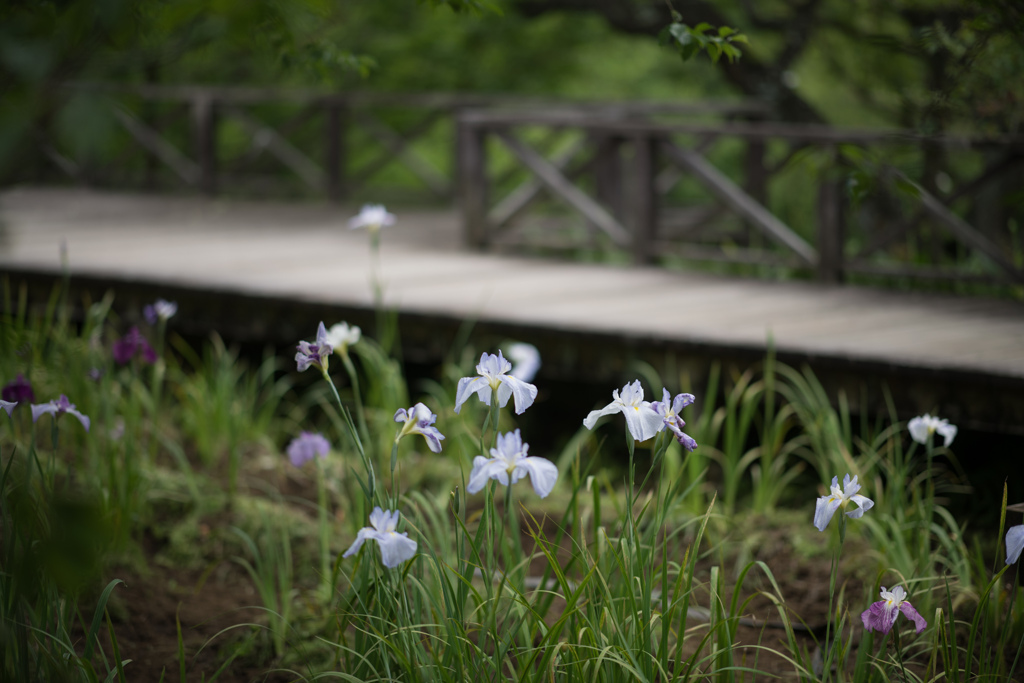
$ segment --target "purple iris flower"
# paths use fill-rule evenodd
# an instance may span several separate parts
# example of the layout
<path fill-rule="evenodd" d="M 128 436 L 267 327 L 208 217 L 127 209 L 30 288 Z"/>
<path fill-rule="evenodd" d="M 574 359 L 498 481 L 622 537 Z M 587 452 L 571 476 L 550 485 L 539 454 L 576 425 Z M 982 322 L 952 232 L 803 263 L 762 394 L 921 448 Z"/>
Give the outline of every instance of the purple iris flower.
<path fill-rule="evenodd" d="M 307 462 L 317 457 L 325 458 L 330 450 L 330 444 L 321 434 L 304 431 L 288 445 L 287 452 L 290 462 L 296 467 L 300 467 Z"/>
<path fill-rule="evenodd" d="M 434 425 L 437 417 L 422 403 L 418 403 L 407 410 L 403 408 L 397 410 L 394 416 L 394 421 L 405 423 L 396 436 L 395 443 L 408 434 L 422 434 L 427 442 L 430 450 L 435 453 L 440 453 L 442 447 L 440 442 L 445 438 Z"/>
<path fill-rule="evenodd" d="M 892 629 L 900 612 L 913 621 L 915 625 L 917 633 L 921 633 L 927 626 L 927 622 L 907 600 L 907 594 L 904 588 L 897 586 L 888 591 L 883 585 L 879 595 L 884 599 L 874 603 L 862 613 L 862 622 L 868 631 L 874 630 L 886 635 Z"/>
<path fill-rule="evenodd" d="M 693 438 L 683 432 L 682 429 L 686 424 L 681 415 L 682 410 L 694 402 L 695 398 L 692 394 L 680 393 L 670 400 L 670 392 L 663 387 L 663 400 L 659 402 L 652 402 L 650 406 L 663 420 L 662 430 L 666 427 L 671 430 L 678 442 L 688 451 L 692 451 L 697 448 L 698 444 Z"/>
<path fill-rule="evenodd" d="M 114 359 L 119 365 L 124 365 L 130 362 L 137 354 L 141 354 L 143 360 L 150 364 L 155 363 L 157 359 L 156 353 L 149 343 L 136 326 L 133 326 L 126 335 L 114 343 L 112 351 Z"/>
<path fill-rule="evenodd" d="M 75 416 L 81 423 L 88 433 L 90 426 L 90 418 L 77 410 L 74 404 L 70 403 L 66 395 L 62 394 L 58 399 L 42 404 L 32 404 L 31 409 L 33 422 L 37 421 L 39 417 L 45 414 L 53 414 L 55 419 L 66 413 Z"/>
<path fill-rule="evenodd" d="M 323 322 L 319 323 L 316 342 L 299 341 L 295 358 L 297 363 L 298 371 L 304 371 L 313 365 L 326 374 L 328 369 L 328 358 L 334 350 L 328 339 L 328 334 Z"/>
<path fill-rule="evenodd" d="M 21 373 L 17 373 L 16 379 L 4 386 L 0 395 L 3 400 L 11 402 L 34 401 L 35 397 L 31 384 L 24 377 Z"/>

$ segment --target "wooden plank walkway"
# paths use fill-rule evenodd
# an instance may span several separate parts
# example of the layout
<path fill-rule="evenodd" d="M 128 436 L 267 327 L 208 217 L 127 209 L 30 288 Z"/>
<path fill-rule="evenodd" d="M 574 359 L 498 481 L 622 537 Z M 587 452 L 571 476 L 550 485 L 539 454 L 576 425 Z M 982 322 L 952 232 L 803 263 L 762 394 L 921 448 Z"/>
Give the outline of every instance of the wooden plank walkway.
<path fill-rule="evenodd" d="M 536 260 L 472 252 L 462 248 L 458 215 L 452 210 L 400 211 L 398 223 L 382 232 L 381 273 L 386 302 L 405 315 L 451 320 L 474 319 L 493 327 L 580 339 L 602 336 L 665 348 L 763 352 L 769 332 L 781 357 L 883 372 L 907 372 L 939 378 L 965 378 L 1020 395 L 1024 394 L 1024 307 L 1021 303 L 904 293 L 811 283 L 729 279 L 701 273 Z M 65 242 L 72 274 L 207 292 L 220 292 L 351 309 L 372 308 L 371 265 L 366 232 L 346 229 L 354 208 L 320 204 L 294 204 L 43 188 L 13 188 L 0 193 L 0 271 L 59 274 L 61 242 Z"/>

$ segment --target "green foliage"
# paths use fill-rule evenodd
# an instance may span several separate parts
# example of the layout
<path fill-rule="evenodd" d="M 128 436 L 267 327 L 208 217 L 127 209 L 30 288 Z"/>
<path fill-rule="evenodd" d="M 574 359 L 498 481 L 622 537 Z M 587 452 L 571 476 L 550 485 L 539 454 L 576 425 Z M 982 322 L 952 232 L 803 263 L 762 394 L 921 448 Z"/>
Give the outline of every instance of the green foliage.
<path fill-rule="evenodd" d="M 684 62 L 689 60 L 701 52 L 706 52 L 710 59 L 716 65 L 723 55 L 731 64 L 739 60 L 743 53 L 736 45 L 749 43 L 747 36 L 728 26 L 722 26 L 717 29 L 704 21 L 692 27 L 682 22 L 682 16 L 673 11 L 673 22 L 659 34 L 659 43 L 664 46 L 670 45 L 674 47 Z"/>

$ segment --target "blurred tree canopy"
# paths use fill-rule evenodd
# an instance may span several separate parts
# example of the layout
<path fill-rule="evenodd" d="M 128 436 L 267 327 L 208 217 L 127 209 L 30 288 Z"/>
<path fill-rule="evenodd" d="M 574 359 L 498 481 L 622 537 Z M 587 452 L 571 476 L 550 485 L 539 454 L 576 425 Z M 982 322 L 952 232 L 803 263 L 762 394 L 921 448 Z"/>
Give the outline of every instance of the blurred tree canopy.
<path fill-rule="evenodd" d="M 909 127 L 922 131 L 1020 132 L 1024 110 L 1024 5 L 1017 0 L 580 0 L 128 0 L 8 0 L 0 6 L 0 167 L 46 128 L 73 149 L 101 148 L 113 123 L 95 97 L 62 89 L 68 81 L 279 85 L 405 91 L 442 90 L 604 98 L 753 96 L 773 103 L 779 119 Z M 750 36 L 741 58 L 712 65 L 705 56 L 681 64 L 675 51 L 658 47 L 654 37 L 673 22 L 673 10 L 689 25 L 731 26 Z"/>

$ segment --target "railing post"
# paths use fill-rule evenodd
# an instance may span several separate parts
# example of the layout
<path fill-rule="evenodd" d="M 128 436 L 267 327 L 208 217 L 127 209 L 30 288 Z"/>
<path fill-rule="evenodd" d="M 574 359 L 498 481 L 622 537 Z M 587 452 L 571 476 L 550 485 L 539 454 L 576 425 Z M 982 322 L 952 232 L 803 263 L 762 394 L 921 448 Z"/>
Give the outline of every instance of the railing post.
<path fill-rule="evenodd" d="M 199 188 L 205 194 L 213 195 L 217 192 L 216 133 L 216 109 L 213 97 L 208 92 L 200 92 L 193 96 L 192 107 L 193 133 L 197 160 L 200 170 Z"/>
<path fill-rule="evenodd" d="M 657 219 L 655 176 L 656 150 L 657 140 L 652 134 L 639 134 L 633 137 L 634 156 L 629 196 L 631 204 L 633 241 L 633 255 L 635 264 L 646 264 L 654 261 L 654 241 L 656 237 Z"/>
<path fill-rule="evenodd" d="M 346 133 L 348 121 L 348 108 L 346 104 L 336 99 L 331 98 L 325 102 L 325 129 L 326 137 L 324 167 L 327 186 L 326 190 L 329 200 L 336 202 L 341 201 L 346 194 L 345 181 L 345 171 L 347 164 Z"/>
<path fill-rule="evenodd" d="M 823 171 L 818 190 L 818 243 L 817 248 L 819 256 L 818 271 L 818 279 L 823 282 L 835 284 L 841 283 L 844 278 L 844 253 L 845 231 L 843 192 L 842 180 L 839 176 L 838 155 L 835 150 L 831 148 L 832 165 Z"/>
<path fill-rule="evenodd" d="M 469 112 L 460 115 L 457 122 L 458 188 L 463 220 L 463 233 L 466 246 L 477 249 L 483 249 L 488 246 L 490 238 L 487 227 L 487 187 L 488 181 L 486 171 L 486 129 L 468 120 Z"/>
<path fill-rule="evenodd" d="M 764 162 L 765 144 L 762 139 L 747 139 L 744 165 L 745 179 L 745 192 L 763 206 L 767 206 L 767 175 Z M 757 227 L 746 221 L 750 247 L 762 247 L 764 242 L 763 234 Z"/>

